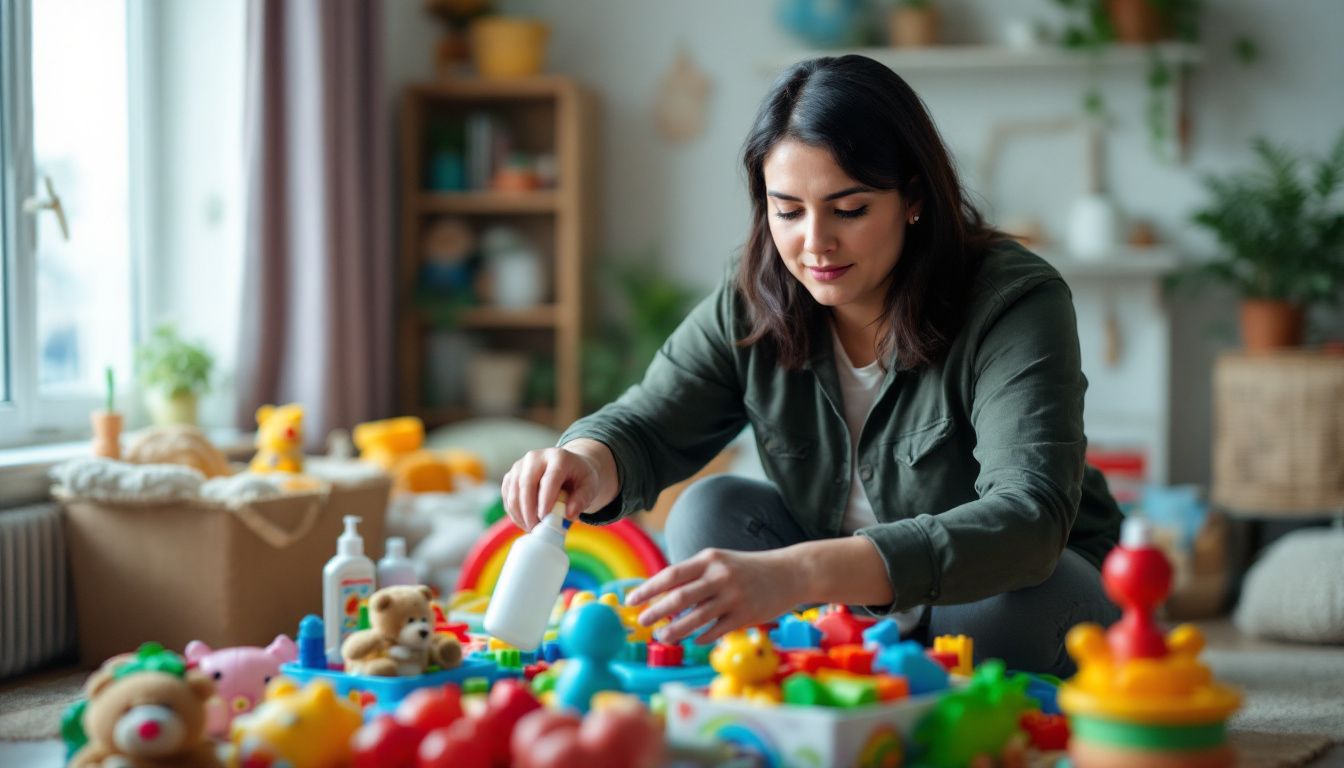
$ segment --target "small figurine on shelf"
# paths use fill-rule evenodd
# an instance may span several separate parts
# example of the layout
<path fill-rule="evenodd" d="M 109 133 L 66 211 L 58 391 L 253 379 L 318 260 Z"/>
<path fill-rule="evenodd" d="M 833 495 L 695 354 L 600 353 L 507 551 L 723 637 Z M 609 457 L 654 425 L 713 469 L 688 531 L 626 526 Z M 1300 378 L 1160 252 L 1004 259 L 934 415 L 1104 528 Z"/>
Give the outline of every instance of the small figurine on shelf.
<path fill-rule="evenodd" d="M 91 412 L 91 423 L 93 434 L 93 455 L 116 460 L 121 459 L 120 436 L 123 425 L 123 416 L 115 410 L 115 379 L 113 370 L 109 365 L 105 372 L 106 389 L 105 396 L 105 409 Z"/>

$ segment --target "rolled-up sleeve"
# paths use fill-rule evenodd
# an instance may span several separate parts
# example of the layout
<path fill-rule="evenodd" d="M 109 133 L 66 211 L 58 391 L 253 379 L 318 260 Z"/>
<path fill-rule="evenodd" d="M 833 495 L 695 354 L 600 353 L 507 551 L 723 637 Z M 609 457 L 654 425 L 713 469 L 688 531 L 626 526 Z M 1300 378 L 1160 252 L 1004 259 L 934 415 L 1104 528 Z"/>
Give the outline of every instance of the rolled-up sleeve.
<path fill-rule="evenodd" d="M 734 438 L 747 422 L 735 356 L 734 313 L 735 296 L 732 286 L 726 281 L 687 316 L 654 357 L 641 382 L 627 390 L 620 398 L 570 426 L 560 438 L 559 445 L 584 437 L 604 443 L 613 453 L 620 486 L 619 496 L 603 509 L 583 517 L 585 522 L 599 524 L 612 522 L 634 512 L 650 508 L 662 490 L 699 470 Z"/>
<path fill-rule="evenodd" d="M 975 483 L 976 499 L 934 515 L 927 514 L 864 528 L 854 532 L 872 540 L 884 562 L 895 597 L 891 605 L 867 607 L 875 613 L 903 610 L 921 604 L 958 604 L 1041 583 L 1053 572 L 1078 513 L 1086 449 L 1083 427 L 1083 404 L 1086 382 L 1082 373 L 1075 315 L 1068 287 L 1058 278 L 1044 281 L 1001 310 L 983 330 L 971 359 L 969 417 L 977 438 L 974 456 L 980 468 Z"/>

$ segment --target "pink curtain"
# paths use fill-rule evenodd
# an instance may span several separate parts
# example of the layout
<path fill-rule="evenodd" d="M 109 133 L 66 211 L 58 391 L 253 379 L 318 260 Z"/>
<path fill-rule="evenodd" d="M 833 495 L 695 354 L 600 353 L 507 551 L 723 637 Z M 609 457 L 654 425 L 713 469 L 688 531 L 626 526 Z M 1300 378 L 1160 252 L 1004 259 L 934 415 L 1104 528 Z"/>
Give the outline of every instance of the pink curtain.
<path fill-rule="evenodd" d="M 257 405 L 297 401 L 304 406 L 308 447 L 322 446 L 329 429 L 389 415 L 393 405 L 392 308 L 394 261 L 392 254 L 389 113 L 383 87 L 382 4 L 379 0 L 249 0 L 246 87 L 247 222 L 245 240 L 244 301 L 238 376 L 239 427 L 252 430 Z"/>

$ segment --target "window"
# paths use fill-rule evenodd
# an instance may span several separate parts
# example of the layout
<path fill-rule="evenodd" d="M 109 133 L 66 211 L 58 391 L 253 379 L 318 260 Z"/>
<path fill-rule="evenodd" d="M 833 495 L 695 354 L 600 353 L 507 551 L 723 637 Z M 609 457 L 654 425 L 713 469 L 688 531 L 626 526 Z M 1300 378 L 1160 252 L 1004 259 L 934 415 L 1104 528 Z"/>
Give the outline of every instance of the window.
<path fill-rule="evenodd" d="M 127 4 L 102 0 L 1 0 L 4 4 L 4 104 L 5 322 L 3 411 L 0 415 L 0 444 L 24 443 L 83 433 L 89 411 L 101 402 L 105 369 L 112 368 L 121 382 L 130 378 L 134 318 L 131 243 L 130 117 L 135 107 L 129 99 Z"/>
<path fill-rule="evenodd" d="M 184 336 L 204 342 L 218 361 L 210 395 L 201 404 L 204 426 L 227 426 L 233 411 L 230 376 L 241 308 L 243 181 L 242 118 L 246 4 L 232 0 L 0 0 L 0 246 L 0 448 L 88 436 L 88 411 L 102 406 L 105 369 L 115 370 L 119 407 L 132 429 L 145 422 L 133 379 L 133 345 L 162 320 L 176 323 Z M 54 204 L 58 198 L 69 228 L 65 238 Z"/>

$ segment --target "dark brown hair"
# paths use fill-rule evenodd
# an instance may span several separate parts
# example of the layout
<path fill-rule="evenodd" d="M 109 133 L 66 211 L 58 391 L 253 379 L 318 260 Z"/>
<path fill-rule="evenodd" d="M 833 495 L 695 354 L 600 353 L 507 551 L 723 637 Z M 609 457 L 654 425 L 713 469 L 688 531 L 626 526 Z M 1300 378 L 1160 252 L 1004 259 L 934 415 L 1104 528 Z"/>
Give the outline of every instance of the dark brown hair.
<path fill-rule="evenodd" d="M 888 332 L 879 336 L 878 358 L 884 366 L 894 347 L 901 368 L 917 368 L 940 360 L 960 327 L 970 284 L 986 250 L 1003 236 L 987 226 L 978 210 L 966 198 L 948 153 L 921 100 L 902 78 L 884 65 L 861 55 L 804 60 L 781 75 L 762 103 L 742 155 L 752 202 L 752 224 L 735 282 L 749 309 L 751 332 L 738 343 L 744 346 L 764 341 L 775 344 L 782 367 L 800 369 L 812 353 L 817 316 L 826 311 L 788 271 L 770 234 L 763 166 L 768 153 L 782 140 L 791 139 L 829 150 L 838 165 L 853 179 L 873 189 L 896 190 L 905 200 L 922 204 L 919 223 L 907 228 L 903 250 L 894 268 L 882 315 Z"/>

